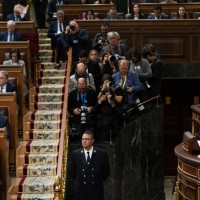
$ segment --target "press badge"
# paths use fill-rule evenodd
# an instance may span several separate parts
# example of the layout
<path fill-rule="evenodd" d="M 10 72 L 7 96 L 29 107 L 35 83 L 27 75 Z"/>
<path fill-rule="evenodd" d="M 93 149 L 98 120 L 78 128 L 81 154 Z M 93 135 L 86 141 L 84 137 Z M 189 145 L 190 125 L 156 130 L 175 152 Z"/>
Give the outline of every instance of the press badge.
<path fill-rule="evenodd" d="M 78 40 L 73 40 L 74 45 L 75 44 L 78 43 Z"/>

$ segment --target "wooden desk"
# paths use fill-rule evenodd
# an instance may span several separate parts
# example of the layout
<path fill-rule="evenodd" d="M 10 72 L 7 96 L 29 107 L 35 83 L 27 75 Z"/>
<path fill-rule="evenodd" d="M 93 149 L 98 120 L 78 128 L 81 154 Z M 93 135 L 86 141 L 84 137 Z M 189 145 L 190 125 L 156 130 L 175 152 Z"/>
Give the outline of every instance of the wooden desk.
<path fill-rule="evenodd" d="M 120 35 L 121 39 L 124 40 L 128 48 L 135 47 L 140 49 L 147 43 L 152 43 L 161 56 L 164 63 L 199 63 L 200 59 L 199 54 L 200 56 L 200 20 L 118 20 L 114 21 L 108 21 L 110 27 L 110 31 L 117 31 Z M 77 22 L 81 28 L 85 28 L 88 30 L 91 41 L 93 39 L 96 33 L 100 32 L 100 28 L 102 21 L 95 21 L 77 20 Z"/>
<path fill-rule="evenodd" d="M 99 13 L 99 18 L 102 19 L 106 17 L 109 10 L 113 5 L 111 4 L 83 4 L 85 5 L 79 4 L 66 4 L 64 5 L 59 5 L 57 6 L 57 10 L 63 10 L 65 14 L 65 19 L 69 21 L 75 19 L 82 19 L 82 13 L 89 10 L 89 9 L 93 9 L 93 11 Z"/>

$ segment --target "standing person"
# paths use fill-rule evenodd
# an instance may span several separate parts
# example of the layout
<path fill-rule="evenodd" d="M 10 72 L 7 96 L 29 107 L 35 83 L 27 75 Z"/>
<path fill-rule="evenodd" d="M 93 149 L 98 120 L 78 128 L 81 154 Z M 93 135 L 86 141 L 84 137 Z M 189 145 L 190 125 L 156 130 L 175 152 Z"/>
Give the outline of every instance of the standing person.
<path fill-rule="evenodd" d="M 104 181 L 108 178 L 110 174 L 110 170 L 107 153 L 102 149 L 93 146 L 94 142 L 94 137 L 92 132 L 90 131 L 85 131 L 82 136 L 82 144 L 83 148 L 76 150 L 72 153 L 71 162 L 71 175 L 75 183 L 75 200 L 103 200 L 104 198 L 104 194 L 103 181 Z"/>
<path fill-rule="evenodd" d="M 49 0 L 32 0 L 33 5 L 35 13 L 37 23 L 37 27 L 40 28 L 45 28 L 46 18 L 46 12 L 48 1 Z"/>

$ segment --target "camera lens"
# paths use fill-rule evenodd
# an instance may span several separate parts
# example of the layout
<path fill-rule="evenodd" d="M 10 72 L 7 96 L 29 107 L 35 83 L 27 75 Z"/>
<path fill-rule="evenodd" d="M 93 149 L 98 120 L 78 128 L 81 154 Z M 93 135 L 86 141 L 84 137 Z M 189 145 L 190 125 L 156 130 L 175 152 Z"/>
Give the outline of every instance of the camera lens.
<path fill-rule="evenodd" d="M 116 61 L 116 57 L 114 55 L 110 55 L 112 56 L 109 56 L 108 60 L 112 62 Z"/>

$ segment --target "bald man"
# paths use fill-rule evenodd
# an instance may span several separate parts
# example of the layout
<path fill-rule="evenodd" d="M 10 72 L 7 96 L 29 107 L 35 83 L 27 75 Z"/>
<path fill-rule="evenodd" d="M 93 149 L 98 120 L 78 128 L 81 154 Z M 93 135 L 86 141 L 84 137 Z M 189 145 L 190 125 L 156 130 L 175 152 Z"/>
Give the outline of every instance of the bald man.
<path fill-rule="evenodd" d="M 70 91 L 76 88 L 77 86 L 77 82 L 78 78 L 82 78 L 81 77 L 85 78 L 87 83 L 87 87 L 90 87 L 94 89 L 95 91 L 96 89 L 94 79 L 92 74 L 91 73 L 87 73 L 86 70 L 85 64 L 84 64 L 80 62 L 81 63 L 78 63 L 76 67 L 76 71 L 75 74 L 70 76 Z"/>

